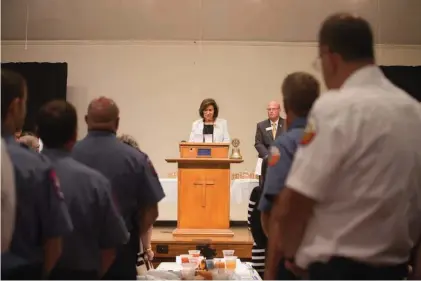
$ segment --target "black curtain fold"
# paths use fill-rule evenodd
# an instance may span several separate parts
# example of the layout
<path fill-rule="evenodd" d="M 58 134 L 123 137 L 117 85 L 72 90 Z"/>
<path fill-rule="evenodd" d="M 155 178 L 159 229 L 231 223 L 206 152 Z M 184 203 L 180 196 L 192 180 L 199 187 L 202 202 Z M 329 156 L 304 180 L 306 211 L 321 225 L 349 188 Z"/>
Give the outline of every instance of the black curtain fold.
<path fill-rule="evenodd" d="M 57 99 L 61 99 L 66 100 L 67 80 L 68 67 L 67 63 L 50 63 L 28 62 L 22 63 L 2 63 L 2 68 L 9 69 L 19 73 L 26 79 L 27 83 L 28 91 L 27 114 L 23 130 L 35 132 L 35 121 L 36 115 L 41 106 L 45 104 L 46 102 Z"/>
<path fill-rule="evenodd" d="M 386 77 L 393 83 L 397 86 L 405 91 L 409 94 L 416 99 L 421 102 L 421 66 L 380 66 L 381 69 Z"/>

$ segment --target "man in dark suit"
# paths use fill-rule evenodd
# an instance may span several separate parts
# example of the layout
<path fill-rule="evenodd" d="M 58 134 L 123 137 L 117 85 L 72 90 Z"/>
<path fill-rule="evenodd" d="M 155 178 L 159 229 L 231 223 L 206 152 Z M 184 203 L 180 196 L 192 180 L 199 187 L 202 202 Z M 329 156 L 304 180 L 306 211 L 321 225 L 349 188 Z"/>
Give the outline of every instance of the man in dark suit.
<path fill-rule="evenodd" d="M 255 138 L 255 147 L 258 152 L 258 158 L 266 158 L 268 155 L 268 149 L 272 143 L 284 130 L 284 119 L 279 116 L 280 112 L 280 104 L 275 101 L 271 101 L 268 105 L 267 109 L 268 115 L 268 119 L 265 120 L 258 123 L 257 126 Z"/>

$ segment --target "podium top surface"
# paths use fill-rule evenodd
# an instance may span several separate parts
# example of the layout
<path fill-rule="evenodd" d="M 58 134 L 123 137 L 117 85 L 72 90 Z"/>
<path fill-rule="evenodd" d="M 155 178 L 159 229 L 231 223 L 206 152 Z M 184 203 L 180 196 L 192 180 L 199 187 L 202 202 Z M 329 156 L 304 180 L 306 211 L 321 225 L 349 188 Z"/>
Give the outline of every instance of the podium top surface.
<path fill-rule="evenodd" d="M 202 143 L 186 142 L 182 142 L 178 144 L 181 146 L 203 146 L 210 147 L 208 146 L 218 147 L 222 147 L 226 146 L 226 147 L 230 146 L 230 143 Z"/>
<path fill-rule="evenodd" d="M 221 158 L 168 158 L 167 157 L 166 162 L 171 163 L 210 163 L 208 162 L 215 163 L 242 163 L 243 161 L 243 159 L 239 159 Z"/>

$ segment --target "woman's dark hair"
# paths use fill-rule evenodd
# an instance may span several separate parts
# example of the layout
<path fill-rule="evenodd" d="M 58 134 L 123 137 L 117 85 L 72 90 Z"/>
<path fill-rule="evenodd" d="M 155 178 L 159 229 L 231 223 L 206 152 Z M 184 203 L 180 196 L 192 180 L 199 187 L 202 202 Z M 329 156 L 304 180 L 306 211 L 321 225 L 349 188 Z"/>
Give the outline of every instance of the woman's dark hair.
<path fill-rule="evenodd" d="M 219 108 L 215 100 L 213 99 L 207 98 L 209 99 L 204 99 L 201 104 L 199 110 L 199 116 L 200 114 L 201 118 L 205 118 L 204 117 L 203 111 L 204 112 L 208 106 L 212 105 L 214 109 L 214 114 L 213 116 L 215 120 L 218 116 L 219 110 Z"/>

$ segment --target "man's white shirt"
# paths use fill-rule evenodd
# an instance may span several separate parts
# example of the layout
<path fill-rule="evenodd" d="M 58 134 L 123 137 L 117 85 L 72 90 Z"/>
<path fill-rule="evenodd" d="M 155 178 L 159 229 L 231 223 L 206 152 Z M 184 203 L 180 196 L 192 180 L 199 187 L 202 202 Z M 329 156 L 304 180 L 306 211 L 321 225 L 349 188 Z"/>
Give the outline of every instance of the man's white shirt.
<path fill-rule="evenodd" d="M 16 199 L 15 183 L 13 166 L 6 148 L 6 145 L 3 139 L 1 139 L 1 242 L 2 252 L 6 251 L 8 248 L 12 239 L 13 234 L 15 217 Z"/>
<path fill-rule="evenodd" d="M 369 66 L 354 72 L 339 91 L 330 91 L 319 98 L 312 110 L 308 120 L 315 126 L 315 133 L 311 141 L 298 149 L 286 185 L 290 188 L 316 201 L 313 217 L 309 221 L 302 243 L 296 254 L 296 264 L 303 268 L 316 261 L 328 261 L 330 257 L 337 256 L 346 257 L 376 265 L 392 265 L 406 262 L 409 257 L 409 252 L 421 234 L 421 108 L 415 100 L 386 79 L 379 68 L 375 66 Z"/>

